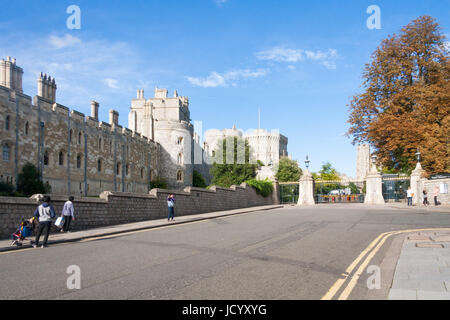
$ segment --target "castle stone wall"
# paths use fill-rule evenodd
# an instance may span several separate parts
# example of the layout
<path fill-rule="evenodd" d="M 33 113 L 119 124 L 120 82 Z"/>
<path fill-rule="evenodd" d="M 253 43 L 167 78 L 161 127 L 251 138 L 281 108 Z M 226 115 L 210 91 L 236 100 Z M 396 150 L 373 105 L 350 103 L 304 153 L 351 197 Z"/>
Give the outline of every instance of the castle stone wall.
<path fill-rule="evenodd" d="M 244 184 L 227 188 L 213 187 L 209 190 L 191 187 L 187 187 L 182 191 L 177 191 L 154 189 L 147 194 L 137 194 L 113 192 L 105 192 L 100 195 L 100 199 L 82 198 L 76 198 L 74 204 L 76 220 L 73 224 L 72 231 L 143 221 L 167 218 L 167 197 L 170 193 L 175 195 L 175 216 L 180 216 L 258 206 L 269 205 L 273 204 L 273 197 L 265 198 L 257 194 L 253 188 Z M 33 216 L 34 211 L 39 204 L 35 200 L 23 198 L 0 197 L 0 238 L 8 238 L 15 229 L 22 219 L 27 219 Z M 66 200 L 65 197 L 52 196 L 52 204 L 55 208 L 57 215 L 61 213 L 63 205 Z"/>

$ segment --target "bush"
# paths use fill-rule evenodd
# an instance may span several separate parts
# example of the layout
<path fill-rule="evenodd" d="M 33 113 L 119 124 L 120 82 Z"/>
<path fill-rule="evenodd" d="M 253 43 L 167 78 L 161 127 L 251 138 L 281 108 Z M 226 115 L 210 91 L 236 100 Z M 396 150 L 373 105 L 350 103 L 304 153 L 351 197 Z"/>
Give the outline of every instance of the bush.
<path fill-rule="evenodd" d="M 14 191 L 14 186 L 12 184 L 3 182 L 0 182 L 0 196 L 12 196 L 12 195 Z"/>
<path fill-rule="evenodd" d="M 252 179 L 246 181 L 247 184 L 255 189 L 258 195 L 259 194 L 263 196 L 263 197 L 267 197 L 271 195 L 273 191 L 273 185 L 271 181 L 267 179 L 265 180 L 260 180 Z"/>
<path fill-rule="evenodd" d="M 19 194 L 22 194 L 27 197 L 31 196 L 35 194 L 46 194 L 52 191 L 42 182 L 39 171 L 34 165 L 30 163 L 26 163 L 23 167 L 21 172 L 18 177 L 17 190 Z"/>
<path fill-rule="evenodd" d="M 168 187 L 168 185 L 165 179 L 161 177 L 156 177 L 155 179 L 150 182 L 150 189 L 154 189 L 158 188 L 161 189 L 167 189 Z"/>
<path fill-rule="evenodd" d="M 193 187 L 204 188 L 208 187 L 207 186 L 206 182 L 202 175 L 198 172 L 194 170 L 193 173 Z"/>

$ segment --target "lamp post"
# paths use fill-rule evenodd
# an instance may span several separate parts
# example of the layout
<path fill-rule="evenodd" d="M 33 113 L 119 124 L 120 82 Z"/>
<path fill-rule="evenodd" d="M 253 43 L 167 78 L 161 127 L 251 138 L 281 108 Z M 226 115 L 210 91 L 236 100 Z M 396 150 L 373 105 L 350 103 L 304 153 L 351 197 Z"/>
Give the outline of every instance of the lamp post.
<path fill-rule="evenodd" d="M 307 171 L 309 168 L 310 161 L 308 156 L 308 154 L 306 157 L 305 164 Z"/>
<path fill-rule="evenodd" d="M 421 154 L 419 148 L 417 148 L 417 153 L 415 154 L 418 162 L 420 162 L 421 158 Z"/>

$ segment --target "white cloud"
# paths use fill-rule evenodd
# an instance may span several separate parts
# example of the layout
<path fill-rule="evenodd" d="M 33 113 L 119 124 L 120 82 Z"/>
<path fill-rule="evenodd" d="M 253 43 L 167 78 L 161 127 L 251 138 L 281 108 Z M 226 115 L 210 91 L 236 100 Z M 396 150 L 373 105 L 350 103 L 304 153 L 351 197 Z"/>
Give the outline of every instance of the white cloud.
<path fill-rule="evenodd" d="M 113 89 L 117 89 L 119 88 L 118 84 L 118 80 L 109 78 L 105 78 L 107 79 L 104 79 L 104 81 L 108 87 L 109 87 Z"/>
<path fill-rule="evenodd" d="M 50 36 L 49 41 L 49 42 L 54 48 L 59 49 L 70 47 L 81 44 L 82 42 L 80 39 L 69 34 L 65 34 L 65 35 L 61 37 L 55 36 Z"/>
<path fill-rule="evenodd" d="M 259 69 L 255 70 L 245 69 L 240 69 L 236 70 L 232 70 L 222 74 L 215 72 L 211 72 L 209 76 L 205 77 L 206 78 L 187 77 L 188 80 L 192 85 L 206 88 L 211 87 L 225 87 L 230 85 L 237 86 L 236 81 L 243 79 L 252 78 L 256 78 L 264 76 L 268 73 L 268 69 Z"/>
<path fill-rule="evenodd" d="M 307 60 L 316 61 L 329 69 L 336 69 L 336 63 L 333 61 L 338 57 L 338 53 L 336 49 L 331 49 L 324 51 L 319 50 L 315 51 L 299 49 L 294 49 L 282 47 L 274 47 L 264 51 L 257 52 L 256 55 L 257 59 L 265 61 L 286 62 L 291 63 L 295 63 Z"/>
<path fill-rule="evenodd" d="M 214 0 L 214 2 L 215 2 L 217 6 L 221 7 L 229 0 Z"/>

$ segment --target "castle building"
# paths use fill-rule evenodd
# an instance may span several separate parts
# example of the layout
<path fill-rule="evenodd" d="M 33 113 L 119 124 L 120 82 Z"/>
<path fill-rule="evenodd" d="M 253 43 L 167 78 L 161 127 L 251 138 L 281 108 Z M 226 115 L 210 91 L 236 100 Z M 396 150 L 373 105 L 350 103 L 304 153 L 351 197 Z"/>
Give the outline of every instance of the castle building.
<path fill-rule="evenodd" d="M 167 181 L 169 188 L 181 188 L 192 184 L 194 165 L 194 133 L 193 126 L 190 122 L 189 100 L 185 97 L 178 96 L 177 91 L 169 98 L 167 89 L 162 89 L 156 88 L 155 93 L 153 98 L 146 99 L 144 96 L 144 90 L 138 90 L 137 98 L 132 100 L 129 116 L 129 126 L 132 131 L 141 133 L 150 137 L 161 146 L 160 162 L 164 164 L 155 174 L 163 178 Z"/>
<path fill-rule="evenodd" d="M 237 137 L 248 141 L 251 154 L 251 159 L 255 160 L 260 160 L 265 166 L 269 166 L 275 168 L 279 162 L 281 157 L 288 156 L 287 148 L 288 138 L 281 134 L 276 129 L 271 132 L 264 129 L 257 129 L 244 133 L 234 126 L 230 129 L 216 130 L 217 129 L 209 130 L 205 133 L 205 142 L 204 146 L 205 150 L 210 156 L 214 156 L 214 153 L 218 146 L 218 142 L 229 137 Z M 272 176 L 276 174 L 275 172 L 271 172 Z"/>
<path fill-rule="evenodd" d="M 22 92 L 22 69 L 16 65 L 15 59 L 8 58 L 0 62 L 0 145 L 2 154 L 0 169 L 0 180 L 15 185 L 22 167 L 29 162 L 35 165 L 40 171 L 43 181 L 49 183 L 54 194 L 97 195 L 105 190 L 142 193 L 148 192 L 151 172 L 159 169 L 161 146 L 152 139 L 119 125 L 119 113 L 110 109 L 108 123 L 99 120 L 98 115 L 99 103 L 91 101 L 91 115 L 87 116 L 57 103 L 56 98 L 57 87 L 55 79 L 45 74 L 40 74 L 37 80 L 38 93 L 33 99 Z"/>
<path fill-rule="evenodd" d="M 109 110 L 109 122 L 104 122 L 99 119 L 99 102 L 91 101 L 91 112 L 89 116 L 57 103 L 57 81 L 49 75 L 41 73 L 37 80 L 37 95 L 33 98 L 23 93 L 22 82 L 23 70 L 16 65 L 15 59 L 8 58 L 0 61 L 0 144 L 2 157 L 0 161 L 0 180 L 15 185 L 22 167 L 27 163 L 32 163 L 38 168 L 43 181 L 51 186 L 53 194 L 86 196 L 99 194 L 104 191 L 114 191 L 138 193 L 148 193 L 151 181 L 158 177 L 165 179 L 170 189 L 180 189 L 192 185 L 194 170 L 199 172 L 209 185 L 211 178 L 209 172 L 211 165 L 211 156 L 217 146 L 218 139 L 229 136 L 239 136 L 248 140 L 254 157 L 266 163 L 278 163 L 280 155 L 287 155 L 287 138 L 279 134 L 260 130 L 244 135 L 236 128 L 206 132 L 204 143 L 200 140 L 200 136 L 195 132 L 190 118 L 189 99 L 178 95 L 177 90 L 170 98 L 167 89 L 156 88 L 152 98 L 145 98 L 143 90 L 138 90 L 136 99 L 132 99 L 128 119 L 128 129 L 119 125 L 119 113 L 113 109 Z"/>

